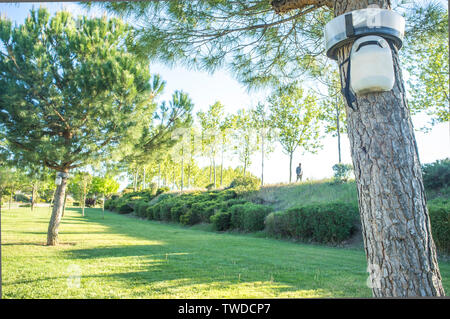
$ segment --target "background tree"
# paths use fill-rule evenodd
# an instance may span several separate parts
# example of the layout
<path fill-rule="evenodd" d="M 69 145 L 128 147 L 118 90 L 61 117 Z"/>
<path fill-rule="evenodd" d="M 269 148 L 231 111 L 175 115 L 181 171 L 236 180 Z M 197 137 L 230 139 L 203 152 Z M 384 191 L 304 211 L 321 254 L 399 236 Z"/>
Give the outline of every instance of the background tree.
<path fill-rule="evenodd" d="M 236 114 L 232 116 L 233 133 L 232 134 L 234 143 L 234 150 L 239 159 L 242 164 L 243 170 L 243 176 L 245 176 L 248 168 L 251 164 L 251 158 L 254 153 L 259 149 L 259 137 L 256 130 L 255 131 L 253 120 L 250 112 L 244 109 L 239 109 Z"/>
<path fill-rule="evenodd" d="M 224 105 L 217 101 L 212 105 L 211 105 L 206 113 L 202 112 L 198 112 L 198 116 L 199 120 L 202 130 L 202 134 L 203 138 L 204 148 L 208 155 L 210 161 L 210 165 L 212 176 L 212 180 L 210 176 L 210 183 L 213 183 L 215 188 L 217 183 L 216 164 L 216 157 L 219 150 L 220 143 L 221 137 L 221 122 L 224 118 Z"/>
<path fill-rule="evenodd" d="M 341 144 L 341 134 L 346 133 L 346 125 L 345 104 L 344 99 L 340 91 L 341 90 L 341 86 L 339 82 L 339 75 L 336 71 L 330 70 L 330 72 L 326 78 L 325 83 L 327 87 L 327 94 L 320 100 L 320 112 L 319 117 L 325 124 L 325 133 L 330 134 L 337 137 L 338 153 L 338 163 L 342 163 Z"/>
<path fill-rule="evenodd" d="M 228 115 L 224 117 L 223 117 L 221 121 L 219 126 L 220 136 L 220 148 L 221 156 L 220 177 L 220 186 L 224 185 L 223 173 L 224 165 L 224 160 L 225 154 L 227 151 L 228 144 L 230 140 L 230 136 L 232 129 L 232 118 Z"/>
<path fill-rule="evenodd" d="M 292 180 L 292 166 L 293 154 L 299 147 L 304 151 L 315 153 L 321 146 L 320 141 L 320 129 L 318 117 L 319 113 L 317 106 L 317 100 L 315 96 L 311 94 L 304 95 L 304 90 L 297 86 L 292 86 L 281 87 L 274 92 L 268 99 L 269 107 L 271 114 L 270 121 L 272 126 L 276 131 L 277 138 L 283 149 L 289 157 L 289 184 Z"/>
<path fill-rule="evenodd" d="M 437 123 L 448 122 L 450 136 L 450 108 L 449 85 L 449 49 L 448 42 L 449 36 L 448 29 L 448 11 L 438 5 L 432 3 L 426 10 L 423 8 L 416 8 L 416 15 L 421 16 L 426 14 L 430 20 L 429 25 L 425 25 L 421 33 L 414 37 L 407 37 L 408 44 L 402 54 L 402 61 L 405 65 L 409 74 L 409 78 L 407 83 L 410 89 L 410 108 L 414 114 L 424 111 L 427 114 L 432 117 L 431 126 Z"/>
<path fill-rule="evenodd" d="M 65 173 L 94 162 L 122 156 L 140 135 L 142 123 L 153 111 L 149 98 L 149 80 L 148 63 L 127 50 L 127 45 L 132 43 L 133 31 L 118 19 L 91 19 L 84 17 L 75 20 L 68 12 L 58 12 L 52 19 L 44 8 L 32 12 L 23 25 L 13 27 L 10 21 L 0 18 L 0 43 L 5 48 L 0 54 L 0 134 L 6 138 L 8 145 L 16 160 L 45 166 L 53 170 Z M 47 236 L 47 245 L 55 245 L 58 241 L 58 232 L 67 182 L 64 177 L 62 183 L 57 188 Z"/>
<path fill-rule="evenodd" d="M 85 216 L 85 208 L 87 195 L 91 188 L 93 177 L 87 172 L 77 172 L 73 178 L 71 178 L 68 187 L 70 194 L 79 201 L 80 207 L 82 212 L 82 216 Z"/>
<path fill-rule="evenodd" d="M 40 196 L 41 190 L 43 188 L 45 188 L 45 184 L 49 182 L 50 172 L 49 168 L 33 165 L 35 166 L 29 166 L 25 168 L 26 179 L 26 183 L 30 190 L 31 194 L 31 211 L 33 211 L 35 205 Z"/>
<path fill-rule="evenodd" d="M 264 184 L 264 160 L 267 154 L 274 150 L 271 144 L 275 137 L 272 129 L 270 116 L 270 112 L 266 105 L 262 103 L 258 103 L 255 109 L 251 110 L 252 118 L 255 128 L 259 137 L 260 142 L 261 158 L 261 186 L 265 185 Z"/>
<path fill-rule="evenodd" d="M 13 169 L 1 163 L 0 164 L 0 213 L 1 215 L 1 211 L 3 202 L 3 196 L 9 194 L 9 190 L 11 181 L 14 179 L 14 175 L 15 173 Z"/>
<path fill-rule="evenodd" d="M 120 184 L 111 177 L 109 176 L 103 176 L 105 177 L 98 176 L 94 176 L 92 179 L 92 184 L 90 189 L 94 194 L 103 196 L 102 197 L 102 216 L 104 219 L 104 210 L 105 198 L 108 196 L 117 192 L 120 186 Z"/>

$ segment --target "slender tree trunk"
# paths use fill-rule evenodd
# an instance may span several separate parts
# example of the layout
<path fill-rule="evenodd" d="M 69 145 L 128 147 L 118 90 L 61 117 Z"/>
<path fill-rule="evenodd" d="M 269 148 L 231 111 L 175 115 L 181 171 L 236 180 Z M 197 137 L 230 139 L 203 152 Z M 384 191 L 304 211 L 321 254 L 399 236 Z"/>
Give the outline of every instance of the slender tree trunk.
<path fill-rule="evenodd" d="M 292 168 L 293 156 L 293 152 L 290 152 L 289 155 L 289 183 L 291 183 L 292 179 Z"/>
<path fill-rule="evenodd" d="M 224 146 L 222 143 L 221 159 L 220 177 L 220 186 L 224 185 L 223 184 L 223 172 L 224 156 Z"/>
<path fill-rule="evenodd" d="M 264 159 L 265 155 L 264 144 L 265 138 L 264 133 L 262 133 L 261 140 L 261 157 L 261 186 L 265 185 L 264 184 Z"/>
<path fill-rule="evenodd" d="M 436 256 L 435 246 L 431 234 L 429 213 L 427 209 L 420 162 L 409 110 L 407 106 L 402 76 L 397 53 L 393 52 L 396 75 L 396 83 L 393 91 L 357 97 L 356 110 L 346 107 L 348 123 L 348 133 L 358 193 L 363 235 L 373 296 L 380 297 L 444 296 L 444 292 Z M 335 15 L 367 7 L 369 1 L 343 0 L 335 2 Z M 339 64 L 349 56 L 350 45 L 339 53 Z M 371 1 L 383 8 L 389 8 L 389 1 L 385 0 Z M 346 79 L 346 64 L 340 69 L 341 77 Z"/>
<path fill-rule="evenodd" d="M 161 186 L 161 165 L 162 164 L 158 163 L 158 188 L 162 187 Z"/>
<path fill-rule="evenodd" d="M 138 175 L 138 168 L 136 168 L 134 175 L 134 183 L 133 188 L 135 192 L 137 191 L 137 187 Z"/>
<path fill-rule="evenodd" d="M 190 189 L 191 185 L 191 168 L 192 164 L 191 163 L 193 162 L 190 162 L 188 166 L 187 179 L 187 188 Z"/>
<path fill-rule="evenodd" d="M 0 219 L 1 217 L 2 203 L 3 191 L 4 190 L 0 189 Z"/>
<path fill-rule="evenodd" d="M 13 193 L 11 190 L 9 198 L 9 210 L 11 210 L 11 206 L 12 202 Z"/>
<path fill-rule="evenodd" d="M 341 163 L 341 143 L 340 126 L 340 110 L 338 102 L 338 98 L 336 94 L 336 121 L 337 129 L 338 147 L 338 163 Z"/>
<path fill-rule="evenodd" d="M 209 173 L 209 182 L 211 185 L 212 179 L 212 159 L 210 156 L 210 160 Z"/>
<path fill-rule="evenodd" d="M 215 155 L 213 158 L 213 178 L 214 188 L 216 188 L 216 170 Z"/>
<path fill-rule="evenodd" d="M 102 218 L 104 219 L 105 202 L 105 195 L 103 192 L 102 210 Z"/>
<path fill-rule="evenodd" d="M 53 246 L 58 244 L 58 234 L 60 222 L 61 220 L 65 194 L 67 183 L 67 178 L 63 177 L 60 185 L 57 186 L 54 196 L 54 205 L 52 211 L 51 218 L 49 224 L 47 236 L 47 245 Z"/>
<path fill-rule="evenodd" d="M 143 170 L 143 178 L 142 189 L 145 190 L 146 188 L 146 169 L 144 165 Z"/>
<path fill-rule="evenodd" d="M 180 183 L 181 191 L 183 190 L 184 186 L 184 160 L 182 157 L 181 164 L 181 174 Z"/>

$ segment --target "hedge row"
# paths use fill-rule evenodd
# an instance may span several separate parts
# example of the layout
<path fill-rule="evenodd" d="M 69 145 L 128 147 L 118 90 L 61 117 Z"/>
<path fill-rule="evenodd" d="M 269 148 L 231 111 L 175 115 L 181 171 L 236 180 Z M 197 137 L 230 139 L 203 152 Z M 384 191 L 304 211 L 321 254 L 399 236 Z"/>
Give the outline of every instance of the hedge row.
<path fill-rule="evenodd" d="M 232 206 L 226 211 L 220 211 L 211 217 L 210 219 L 216 230 L 222 231 L 230 229 L 235 229 L 243 231 L 252 232 L 259 231 L 264 229 L 264 222 L 266 217 L 273 209 L 268 206 L 256 204 L 247 201 L 246 203 L 238 204 Z"/>
<path fill-rule="evenodd" d="M 430 217 L 431 229 L 433 238 L 437 248 L 439 251 L 450 255 L 450 200 L 442 199 L 437 199 L 429 202 L 428 207 Z"/>
<path fill-rule="evenodd" d="M 356 229 L 357 224 L 359 220 L 358 206 L 355 204 L 337 202 L 333 203 L 309 205 L 290 209 L 282 212 L 271 213 L 266 219 L 266 232 L 277 237 L 292 238 L 298 239 L 304 241 L 309 241 L 321 243 L 339 243 L 350 238 Z"/>
<path fill-rule="evenodd" d="M 359 221 L 358 207 L 356 203 L 351 204 L 342 202 L 309 205 L 290 209 L 280 212 L 272 212 L 272 208 L 268 206 L 255 204 L 241 198 L 234 188 L 220 191 L 199 192 L 179 195 L 169 194 L 161 194 L 155 199 L 144 193 L 130 193 L 120 198 L 114 198 L 105 202 L 105 207 L 123 214 L 133 212 L 138 216 L 148 219 L 169 222 L 176 222 L 185 225 L 193 225 L 199 223 L 212 223 L 215 230 L 222 231 L 233 229 L 249 232 L 264 230 L 269 234 L 276 237 L 298 239 L 304 241 L 335 244 L 340 243 L 350 238 L 357 228 Z M 428 203 L 432 233 L 437 249 L 441 252 L 450 253 L 450 200 L 436 199 Z"/>

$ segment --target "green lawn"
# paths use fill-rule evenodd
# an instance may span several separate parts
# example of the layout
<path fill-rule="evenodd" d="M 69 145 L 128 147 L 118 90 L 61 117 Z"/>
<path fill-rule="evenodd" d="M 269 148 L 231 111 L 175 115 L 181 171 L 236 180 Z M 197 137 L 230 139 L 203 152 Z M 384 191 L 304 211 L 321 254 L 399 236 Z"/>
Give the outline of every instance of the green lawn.
<path fill-rule="evenodd" d="M 67 210 L 60 229 L 61 246 L 55 247 L 44 246 L 50 213 L 48 209 L 41 208 L 34 212 L 24 208 L 2 212 L 2 281 L 4 298 L 253 298 L 318 297 L 371 297 L 371 291 L 366 285 L 367 274 L 364 252 L 358 249 L 345 249 L 299 244 L 245 235 L 223 234 L 141 220 L 107 212 L 103 221 L 100 209 L 87 209 L 85 218 L 78 210 L 72 209 Z M 441 261 L 440 266 L 445 288 L 450 289 L 450 263 Z M 71 277 L 78 272 L 82 275 L 78 287 L 76 277 Z"/>

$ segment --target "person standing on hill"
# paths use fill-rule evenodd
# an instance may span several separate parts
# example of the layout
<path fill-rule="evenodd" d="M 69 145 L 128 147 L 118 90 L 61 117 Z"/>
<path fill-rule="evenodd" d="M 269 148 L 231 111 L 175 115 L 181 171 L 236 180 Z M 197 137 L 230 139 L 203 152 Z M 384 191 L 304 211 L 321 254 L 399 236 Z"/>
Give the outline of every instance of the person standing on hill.
<path fill-rule="evenodd" d="M 296 171 L 297 177 L 296 182 L 300 181 L 298 180 L 302 181 L 303 172 L 301 167 L 301 163 L 300 162 L 297 168 L 296 166 Z"/>

